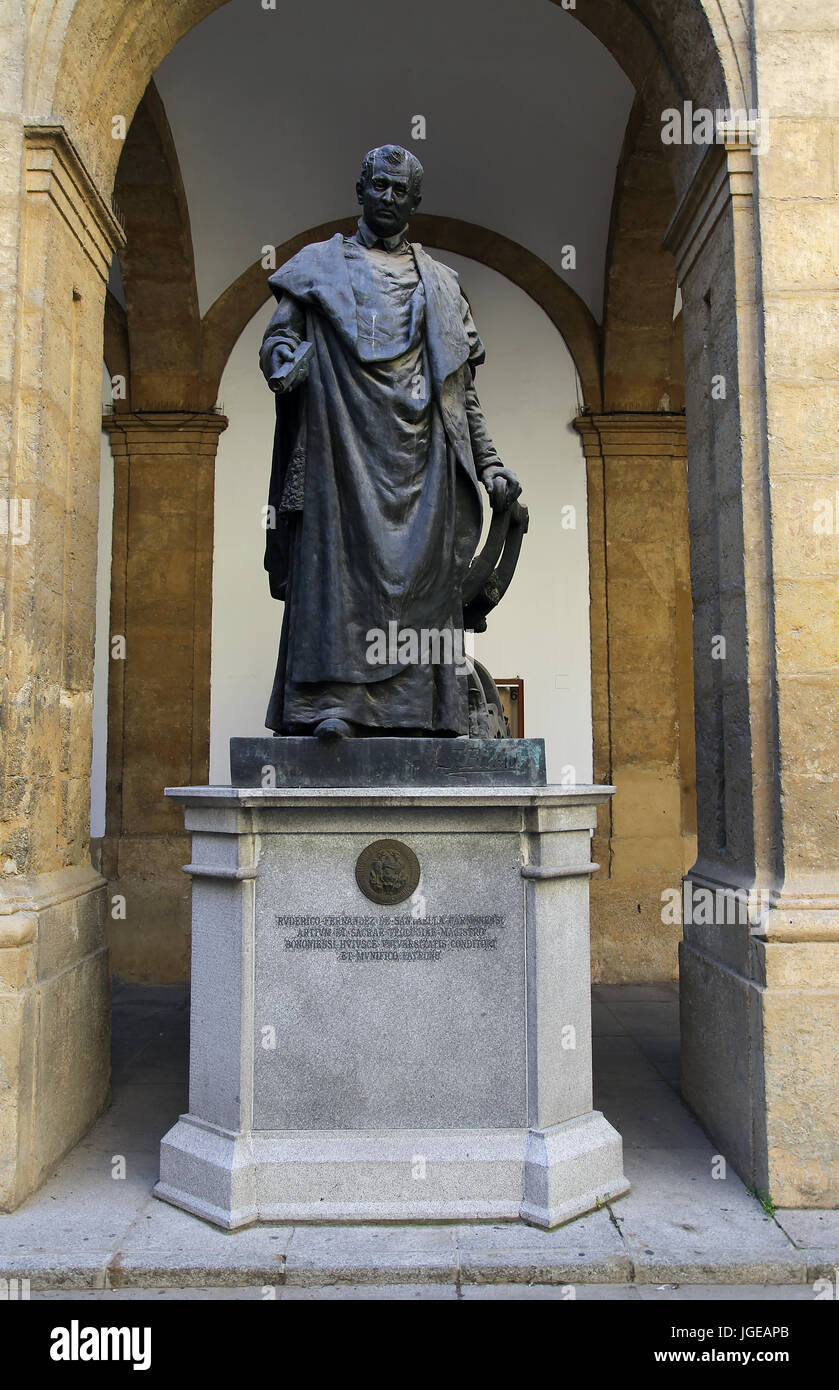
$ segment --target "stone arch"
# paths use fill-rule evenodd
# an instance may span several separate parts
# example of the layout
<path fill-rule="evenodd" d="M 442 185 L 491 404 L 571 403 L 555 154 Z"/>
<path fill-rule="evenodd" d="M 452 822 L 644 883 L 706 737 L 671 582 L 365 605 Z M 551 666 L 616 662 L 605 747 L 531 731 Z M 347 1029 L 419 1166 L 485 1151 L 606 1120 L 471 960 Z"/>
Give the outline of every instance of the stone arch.
<path fill-rule="evenodd" d="M 110 130 L 110 116 L 121 113 L 129 123 L 153 73 L 180 38 L 227 0 L 139 0 L 130 6 L 116 6 L 105 0 L 54 0 L 51 8 L 38 15 L 26 81 L 27 100 L 33 118 L 65 120 L 91 174 L 103 191 L 112 188 L 119 152 Z M 736 105 L 752 87 L 746 64 L 745 20 L 734 1 L 685 0 L 676 7 L 664 0 L 591 0 L 567 12 L 587 27 L 615 57 L 639 92 L 663 93 L 680 100 L 686 97 L 709 107 Z M 688 152 L 683 181 L 688 179 L 697 151 Z"/>
<path fill-rule="evenodd" d="M 675 196 L 661 141 L 659 125 L 637 97 L 629 119 L 615 182 L 606 265 L 602 343 L 603 400 L 606 411 L 680 411 L 684 402 L 684 387 L 677 348 L 682 326 L 674 327 L 673 313 L 676 290 L 675 261 L 661 244 L 675 209 Z"/>
<path fill-rule="evenodd" d="M 481 262 L 511 280 L 539 304 L 563 337 L 576 365 L 586 406 L 597 411 L 603 403 L 600 376 L 600 335 L 597 323 L 581 298 L 551 267 L 520 245 L 484 227 L 457 219 L 434 215 L 416 214 L 411 220 L 411 233 L 414 240 Z M 203 404 L 206 409 L 213 404 L 221 376 L 232 348 L 248 322 L 269 299 L 266 271 L 258 259 L 229 286 L 207 311 L 203 319 L 201 370 Z M 338 233 L 349 234 L 356 228 L 355 216 L 327 222 L 301 233 L 275 248 L 278 267 L 310 242 L 324 240 Z"/>
<path fill-rule="evenodd" d="M 124 219 L 127 241 L 120 257 L 131 365 L 129 397 L 121 406 L 128 410 L 134 405 L 176 408 L 195 406 L 200 354 L 200 321 L 188 208 L 178 161 L 166 113 L 155 84 L 151 80 L 134 115 L 117 170 L 115 196 Z"/>

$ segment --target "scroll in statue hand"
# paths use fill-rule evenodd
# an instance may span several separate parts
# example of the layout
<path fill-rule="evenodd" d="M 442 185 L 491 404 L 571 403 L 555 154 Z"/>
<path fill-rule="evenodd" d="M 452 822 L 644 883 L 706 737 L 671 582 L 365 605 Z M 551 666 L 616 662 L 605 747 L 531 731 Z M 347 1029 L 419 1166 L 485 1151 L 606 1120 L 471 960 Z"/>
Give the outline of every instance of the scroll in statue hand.
<path fill-rule="evenodd" d="M 272 391 L 281 392 L 289 389 L 298 384 L 303 374 L 303 368 L 307 367 L 314 353 L 314 344 L 303 340 L 294 351 L 291 357 L 279 365 L 277 369 L 267 378 L 268 384 Z"/>

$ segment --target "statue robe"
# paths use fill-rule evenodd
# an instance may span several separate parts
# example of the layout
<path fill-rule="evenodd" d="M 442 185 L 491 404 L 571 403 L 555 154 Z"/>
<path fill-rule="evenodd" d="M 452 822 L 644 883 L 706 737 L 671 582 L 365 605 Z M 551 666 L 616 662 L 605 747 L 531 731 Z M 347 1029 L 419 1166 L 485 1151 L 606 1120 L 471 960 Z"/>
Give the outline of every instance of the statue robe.
<path fill-rule="evenodd" d="M 371 734 L 381 730 L 442 734 L 468 733 L 466 675 L 455 664 L 396 660 L 392 641 L 388 665 L 371 662 L 371 633 L 449 631 L 462 642 L 462 583 L 480 537 L 482 510 L 478 473 L 497 460 L 472 383 L 475 367 L 485 355 L 454 272 L 405 242 L 398 255 L 368 244 L 372 238 L 362 222 L 358 238 L 336 237 L 305 248 L 268 279 L 279 303 L 265 335 L 260 358 L 267 377 L 274 348 L 280 341 L 294 347 L 304 338 L 316 347 L 305 384 L 278 396 L 265 563 L 273 596 L 286 600 L 280 649 L 266 725 L 284 733 L 303 732 L 325 717 L 344 717 Z"/>

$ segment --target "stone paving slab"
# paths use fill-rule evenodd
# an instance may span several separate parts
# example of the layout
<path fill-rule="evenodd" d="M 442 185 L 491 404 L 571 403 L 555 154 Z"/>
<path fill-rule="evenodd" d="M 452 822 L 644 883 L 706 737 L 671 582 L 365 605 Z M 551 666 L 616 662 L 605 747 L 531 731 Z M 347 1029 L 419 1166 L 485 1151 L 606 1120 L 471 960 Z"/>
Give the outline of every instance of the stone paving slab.
<path fill-rule="evenodd" d="M 640 1283 L 802 1283 L 807 1277 L 807 1260 L 777 1223 L 770 1218 L 729 1167 L 726 1179 L 713 1179 L 713 1146 L 706 1142 L 706 1152 L 648 1148 L 625 1148 L 625 1169 L 632 1187 L 627 1197 L 612 1207 L 633 1266 L 635 1280 Z"/>
<path fill-rule="evenodd" d="M 679 1005 L 676 999 L 660 1000 L 643 1000 L 614 999 L 609 1001 L 608 1006 L 617 1019 L 633 1037 L 652 1036 L 679 1036 Z"/>
<path fill-rule="evenodd" d="M 619 1037 L 625 1040 L 629 1038 L 625 1028 L 617 1019 L 611 1009 L 604 1003 L 593 997 L 591 1006 L 592 1012 L 592 1028 L 595 1041 L 606 1037 Z"/>
<path fill-rule="evenodd" d="M 461 1299 L 466 1302 L 487 1301 L 558 1301 L 565 1302 L 588 1301 L 607 1301 L 639 1302 L 638 1290 L 628 1284 L 618 1283 L 585 1284 L 561 1283 L 499 1283 L 463 1284 L 460 1291 Z"/>
<path fill-rule="evenodd" d="M 612 1301 L 662 1303 L 699 1301 L 710 1302 L 726 1301 L 761 1302 L 813 1301 L 813 1288 L 803 1285 L 685 1285 L 673 1286 L 594 1284 L 579 1284 L 575 1286 L 502 1284 L 456 1286 L 447 1284 L 359 1285 L 289 1286 L 277 1288 L 273 1295 L 276 1301 L 448 1301 Z M 252 1286 L 213 1288 L 156 1288 L 77 1291 L 50 1291 L 32 1294 L 32 1301 L 111 1302 L 228 1301 L 265 1301 L 264 1289 Z"/>
<path fill-rule="evenodd" d="M 406 1283 L 381 1286 L 371 1285 L 334 1285 L 304 1287 L 291 1285 L 277 1291 L 277 1297 L 283 1301 L 398 1301 L 438 1301 L 457 1302 L 462 1297 L 456 1284 L 434 1283 Z"/>
<path fill-rule="evenodd" d="M 717 1284 L 809 1284 L 806 1260 L 786 1259 L 719 1258 L 712 1252 L 697 1255 L 692 1249 L 681 1260 L 674 1253 L 664 1257 L 646 1257 L 634 1251 L 632 1259 L 635 1280 L 640 1284 L 656 1285 L 661 1282 L 704 1284 L 711 1286 Z"/>
<path fill-rule="evenodd" d="M 481 1254 L 461 1257 L 459 1276 L 462 1286 L 497 1284 L 526 1284 L 561 1285 L 607 1282 L 616 1286 L 630 1282 L 633 1276 L 633 1264 L 628 1254 L 624 1253 L 611 1258 L 576 1260 L 570 1255 L 563 1259 L 561 1255 L 539 1255 L 532 1252 L 523 1252 L 517 1256 L 504 1252 L 488 1252 Z"/>
<path fill-rule="evenodd" d="M 203 1256 L 241 1260 L 249 1255 L 273 1263 L 276 1256 L 285 1256 L 297 1228 L 290 1224 L 247 1227 L 234 1232 L 229 1232 L 201 1220 L 149 1194 L 120 1241 L 119 1249 L 124 1259 L 130 1257 L 136 1262 L 163 1252 L 175 1256 L 182 1254 L 193 1259 Z M 333 1232 L 340 1228 L 330 1227 L 325 1229 Z"/>
<path fill-rule="evenodd" d="M 814 1302 L 815 1295 L 811 1284 L 717 1284 L 683 1284 L 659 1286 L 647 1284 L 638 1284 L 637 1291 L 640 1301 L 652 1303 L 671 1302 L 714 1302 L 718 1300 L 744 1302 L 768 1302 L 789 1301 Z"/>
<path fill-rule="evenodd" d="M 153 1136 L 165 1134 L 188 1107 L 188 1091 L 183 1081 L 153 1084 L 124 1084 L 116 1089 L 113 1102 L 72 1154 L 101 1152 L 110 1156 L 117 1152 L 144 1152 L 155 1158 L 158 1154 L 159 1136 L 156 1143 Z"/>
<path fill-rule="evenodd" d="M 593 1049 L 593 1060 L 597 1083 L 598 1094 L 605 1094 L 621 1096 L 628 1087 L 633 1090 L 639 1086 L 655 1087 L 662 1084 L 662 1078 L 655 1065 L 628 1035 L 608 1035 L 597 1039 Z"/>
<path fill-rule="evenodd" d="M 361 1284 L 457 1283 L 458 1255 L 455 1226 L 448 1224 L 411 1225 L 394 1223 L 378 1225 L 296 1226 L 289 1244 L 285 1267 L 286 1285 Z"/>
<path fill-rule="evenodd" d="M 459 1292 L 455 1284 L 350 1285 L 343 1284 L 310 1287 L 282 1286 L 272 1290 L 271 1301 L 459 1301 Z M 169 1287 L 86 1291 L 81 1293 L 54 1291 L 32 1294 L 32 1301 L 141 1302 L 154 1303 L 176 1301 L 267 1301 L 264 1289 L 258 1286 L 174 1288 Z"/>
<path fill-rule="evenodd" d="M 315 1255 L 329 1255 L 339 1249 L 349 1254 L 365 1255 L 372 1259 L 385 1258 L 391 1253 L 412 1250 L 437 1253 L 447 1257 L 458 1249 L 458 1232 L 464 1228 L 453 1223 L 429 1223 L 424 1225 L 405 1223 L 378 1223 L 331 1225 L 311 1225 L 302 1223 L 290 1228 L 289 1254 L 302 1259 Z"/>
<path fill-rule="evenodd" d="M 173 1251 L 152 1246 L 116 1251 L 97 1248 L 0 1251 L 0 1275 L 30 1279 L 32 1290 L 180 1287 L 371 1285 L 434 1283 L 458 1285 L 597 1284 L 678 1285 L 812 1285 L 816 1279 L 833 1279 L 839 1264 L 839 1251 L 796 1249 L 772 1221 L 762 1249 L 754 1250 L 754 1240 L 744 1241 L 741 1222 L 722 1241 L 717 1223 L 703 1231 L 683 1229 L 689 1225 L 658 1216 L 658 1232 L 646 1229 L 641 1240 L 632 1229 L 622 1231 L 611 1250 L 589 1240 L 531 1249 L 518 1238 L 505 1244 L 496 1236 L 483 1247 L 477 1242 L 430 1244 L 427 1232 L 408 1226 L 399 1241 L 375 1242 L 348 1241 L 340 1227 L 320 1231 L 317 1249 L 307 1243 L 311 1230 L 282 1254 L 283 1239 L 272 1246 L 265 1241 L 237 1242 L 248 1231 L 227 1235 L 227 1246 L 214 1247 L 210 1241 Z M 259 1228 L 260 1237 L 273 1228 Z"/>
<path fill-rule="evenodd" d="M 286 1259 L 285 1280 L 287 1285 L 311 1286 L 327 1284 L 363 1284 L 458 1283 L 458 1256 L 455 1248 L 448 1251 L 416 1248 L 410 1243 L 405 1248 L 384 1248 L 348 1249 L 337 1242 L 332 1250 L 290 1252 Z"/>
<path fill-rule="evenodd" d="M 109 1289 L 108 1265 L 114 1254 L 111 1250 L 90 1248 L 81 1251 L 64 1249 L 52 1251 L 43 1249 L 18 1252 L 0 1251 L 0 1276 L 9 1279 L 29 1279 L 33 1297 L 36 1292 L 61 1290 L 84 1291 Z"/>
<path fill-rule="evenodd" d="M 643 1057 L 657 1067 L 663 1064 L 669 1066 L 679 1066 L 680 1052 L 679 1038 L 668 1034 L 664 1035 L 648 1034 L 650 1035 L 636 1035 L 634 1041 Z"/>
<path fill-rule="evenodd" d="M 248 1284 L 259 1288 L 281 1286 L 286 1282 L 285 1257 L 281 1254 L 272 1255 L 268 1252 L 239 1250 L 226 1253 L 213 1251 L 168 1253 L 164 1251 L 150 1251 L 142 1255 L 117 1255 L 109 1262 L 108 1281 L 112 1288 L 130 1287 L 137 1288 L 175 1287 L 183 1286 L 201 1288 L 237 1287 Z"/>
<path fill-rule="evenodd" d="M 609 1210 L 605 1208 L 581 1217 L 552 1231 L 547 1231 L 519 1222 L 460 1224 L 452 1228 L 458 1249 L 464 1254 L 476 1254 L 491 1251 L 504 1251 L 512 1254 L 526 1252 L 549 1255 L 556 1254 L 564 1258 L 602 1258 L 621 1253 L 622 1244 L 619 1232 L 610 1217 Z"/>
<path fill-rule="evenodd" d="M 668 1083 L 658 1076 L 653 1083 L 630 1088 L 608 1080 L 597 1079 L 594 1090 L 595 1107 L 601 1110 L 622 1136 L 625 1148 L 646 1149 L 691 1150 L 710 1156 L 715 1152 L 706 1134 Z"/>
<path fill-rule="evenodd" d="M 801 1210 L 779 1209 L 775 1211 L 775 1220 L 797 1246 L 814 1250 L 826 1250 L 839 1257 L 839 1211 L 831 1210 Z"/>
<path fill-rule="evenodd" d="M 155 1154 L 126 1154 L 126 1176 L 122 1179 L 112 1177 L 110 1156 L 81 1152 L 76 1148 L 54 1176 L 13 1214 L 0 1215 L 0 1260 L 15 1252 L 65 1251 L 71 1259 L 89 1247 L 114 1251 L 136 1215 L 147 1201 L 158 1172 Z"/>
<path fill-rule="evenodd" d="M 587 1215 L 552 1232 L 546 1232 L 519 1224 L 458 1228 L 458 1246 L 460 1261 L 460 1277 L 463 1283 L 525 1283 L 564 1284 L 579 1280 L 588 1283 L 624 1283 L 632 1279 L 632 1266 L 620 1233 L 608 1209 Z"/>
<path fill-rule="evenodd" d="M 572 1251 L 418 1249 L 410 1227 L 403 1246 L 346 1247 L 337 1231 L 333 1249 L 299 1250 L 286 1256 L 261 1250 L 146 1252 L 144 1256 L 89 1250 L 80 1255 L 64 1251 L 2 1256 L 3 1276 L 30 1279 L 32 1291 L 179 1288 L 269 1287 L 384 1286 L 419 1283 L 469 1287 L 483 1285 L 539 1285 L 587 1287 L 596 1284 L 647 1286 L 702 1284 L 709 1286 L 780 1286 L 798 1284 L 812 1291 L 814 1280 L 831 1275 L 831 1268 L 813 1260 L 813 1251 L 751 1259 L 738 1252 L 704 1257 L 691 1248 L 682 1254 L 639 1256 L 628 1241 L 623 1253 L 600 1257 L 587 1251 L 582 1260 Z"/>
<path fill-rule="evenodd" d="M 730 1167 L 725 1181 L 712 1179 L 714 1147 L 682 1103 L 664 1069 L 676 1067 L 675 990 L 662 986 L 596 986 L 592 993 L 597 1024 L 595 1078 L 600 1106 L 623 1134 L 631 1194 L 552 1233 L 512 1222 L 253 1227 L 226 1233 L 151 1197 L 158 1170 L 159 1140 L 184 1107 L 186 991 L 122 989 L 115 994 L 115 1029 L 120 1059 L 114 1103 L 54 1176 L 16 1212 L 0 1216 L 0 1276 L 29 1278 L 33 1296 L 263 1298 L 263 1286 L 284 1298 L 560 1298 L 566 1285 L 574 1285 L 579 1297 L 643 1298 L 734 1297 L 814 1297 L 812 1283 L 839 1271 L 839 1211 L 780 1211 L 769 1219 Z M 125 1157 L 126 1178 L 112 1178 L 114 1156 Z"/>

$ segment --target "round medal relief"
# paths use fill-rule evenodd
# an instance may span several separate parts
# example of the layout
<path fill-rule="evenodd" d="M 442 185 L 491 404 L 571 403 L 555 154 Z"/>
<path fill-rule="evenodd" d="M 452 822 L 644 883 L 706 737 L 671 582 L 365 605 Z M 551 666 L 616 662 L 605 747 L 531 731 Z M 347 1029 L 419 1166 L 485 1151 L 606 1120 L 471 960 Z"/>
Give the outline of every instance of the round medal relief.
<path fill-rule="evenodd" d="M 396 905 L 408 899 L 417 888 L 420 876 L 419 862 L 413 851 L 406 845 L 397 840 L 383 839 L 369 844 L 359 855 L 356 865 L 356 880 L 360 889 L 369 900 L 381 905 Z"/>

